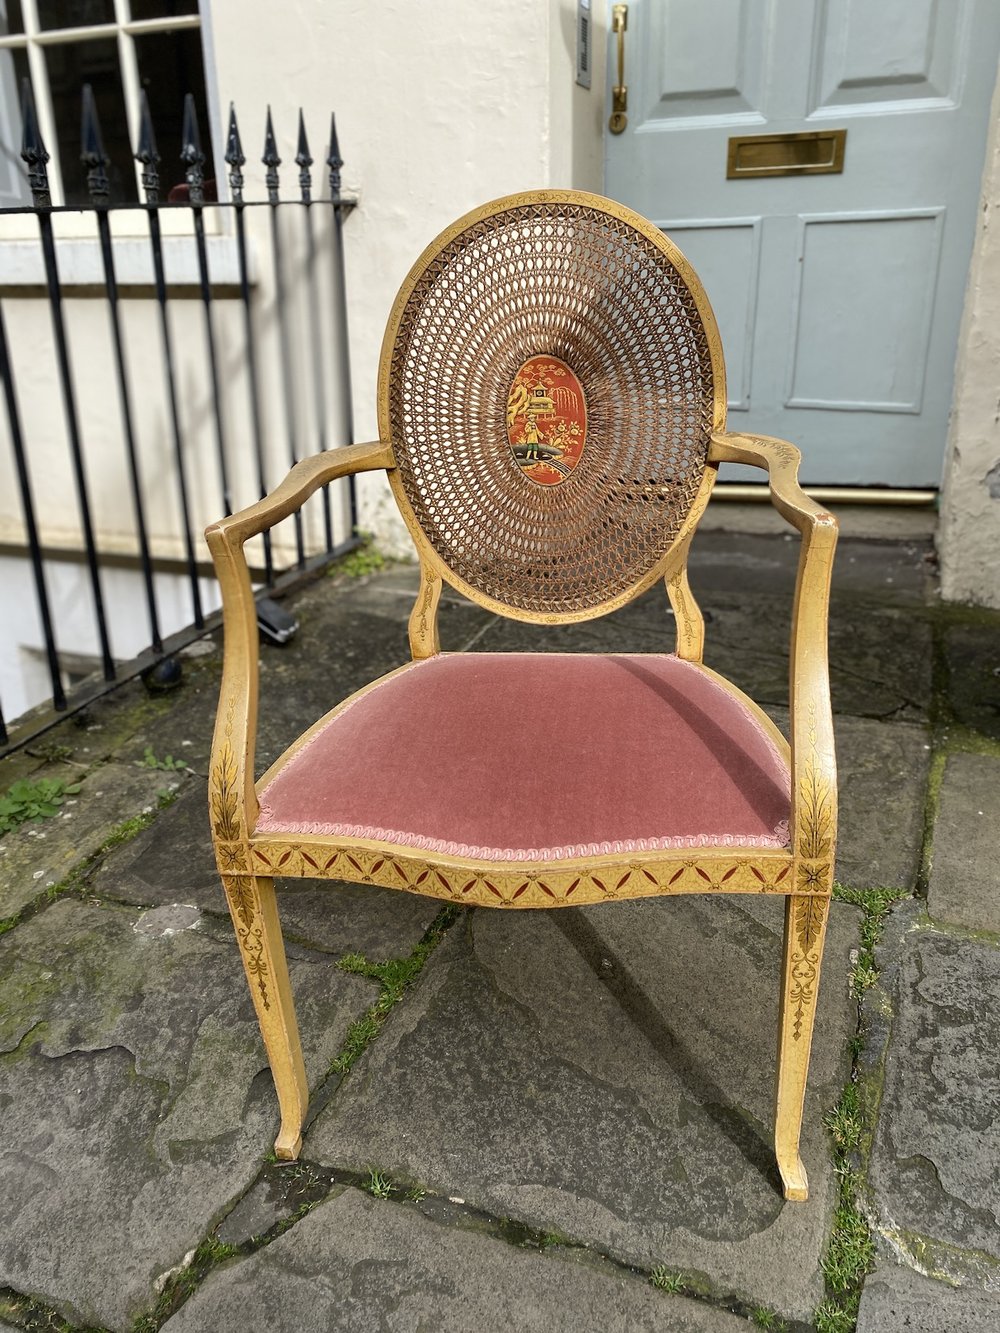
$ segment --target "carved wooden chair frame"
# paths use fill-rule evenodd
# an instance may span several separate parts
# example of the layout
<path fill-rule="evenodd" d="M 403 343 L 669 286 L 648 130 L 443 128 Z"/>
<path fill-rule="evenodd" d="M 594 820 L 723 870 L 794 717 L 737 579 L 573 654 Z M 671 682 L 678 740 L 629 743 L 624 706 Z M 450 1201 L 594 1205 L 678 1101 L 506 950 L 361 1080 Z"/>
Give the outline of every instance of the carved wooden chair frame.
<path fill-rule="evenodd" d="M 497 201 L 460 220 L 427 249 L 404 284 L 389 321 L 379 377 L 379 441 L 335 449 L 298 463 L 269 497 L 210 526 L 206 534 L 223 594 L 225 649 L 221 694 L 210 768 L 210 814 L 217 861 L 276 1087 L 282 1119 L 274 1150 L 282 1160 L 297 1157 L 309 1095 L 274 894 L 273 875 L 364 882 L 478 907 L 561 907 L 681 893 L 767 893 L 785 898 L 785 937 L 781 978 L 774 1146 L 786 1198 L 806 1199 L 808 1179 L 799 1154 L 800 1131 L 827 916 L 832 889 L 836 820 L 836 780 L 827 650 L 828 595 L 838 524 L 798 486 L 799 451 L 784 441 L 726 431 L 726 391 L 721 346 L 711 310 L 695 273 L 659 230 L 623 206 L 581 192 L 541 191 Z M 420 562 L 420 587 L 409 623 L 410 652 L 416 662 L 440 653 L 436 614 L 444 580 L 490 611 L 534 622 L 571 623 L 614 610 L 662 578 L 676 619 L 676 655 L 708 674 L 751 710 L 789 766 L 791 798 L 789 844 L 780 848 L 726 846 L 590 855 L 547 863 L 491 862 L 366 838 L 258 831 L 259 795 L 271 777 L 323 724 L 308 732 L 256 783 L 253 758 L 258 714 L 258 637 L 254 597 L 243 545 L 297 510 L 317 489 L 343 476 L 385 469 L 415 542 Z M 468 228 L 514 207 L 582 207 L 625 224 L 665 254 L 685 282 L 703 322 L 715 378 L 703 475 L 687 514 L 668 550 L 623 592 L 584 609 L 556 612 L 510 607 L 459 576 L 445 562 L 416 519 L 399 472 L 389 410 L 392 350 L 407 299 L 445 247 Z M 687 581 L 688 546 L 723 461 L 765 469 L 774 507 L 801 535 L 790 657 L 790 745 L 756 704 L 702 664 L 704 623 Z"/>

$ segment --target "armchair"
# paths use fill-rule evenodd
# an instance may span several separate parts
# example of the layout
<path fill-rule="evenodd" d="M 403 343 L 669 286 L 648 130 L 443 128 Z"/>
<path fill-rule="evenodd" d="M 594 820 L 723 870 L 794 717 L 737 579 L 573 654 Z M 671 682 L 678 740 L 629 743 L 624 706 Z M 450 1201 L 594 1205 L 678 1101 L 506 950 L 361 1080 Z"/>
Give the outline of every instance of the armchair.
<path fill-rule="evenodd" d="M 297 465 L 272 495 L 206 531 L 224 597 L 225 659 L 210 775 L 210 812 L 216 856 L 276 1087 L 282 1122 L 274 1148 L 279 1158 L 296 1158 L 309 1096 L 274 895 L 273 875 L 366 882 L 483 908 L 555 908 L 679 893 L 769 893 L 785 898 L 774 1147 L 786 1198 L 808 1196 L 798 1141 L 834 865 L 836 782 L 827 658 L 827 606 L 837 522 L 798 488 L 798 450 L 783 441 L 727 432 L 724 359 L 711 307 L 687 260 L 655 226 L 618 204 L 582 192 L 542 191 L 500 199 L 459 220 L 426 249 L 405 281 L 389 317 L 378 376 L 379 441 L 325 452 Z M 243 543 L 293 512 L 320 486 L 342 475 L 385 468 L 420 559 L 420 586 L 409 624 L 410 661 L 336 705 L 255 781 L 254 748 L 258 701 L 256 620 Z M 725 460 L 764 468 L 775 507 L 802 534 L 791 648 L 791 744 L 748 696 L 702 663 L 704 622 L 686 579 L 689 544 Z M 676 651 L 662 654 L 447 654 L 440 651 L 436 614 L 444 581 L 499 615 L 555 625 L 612 612 L 661 580 L 676 616 Z"/>

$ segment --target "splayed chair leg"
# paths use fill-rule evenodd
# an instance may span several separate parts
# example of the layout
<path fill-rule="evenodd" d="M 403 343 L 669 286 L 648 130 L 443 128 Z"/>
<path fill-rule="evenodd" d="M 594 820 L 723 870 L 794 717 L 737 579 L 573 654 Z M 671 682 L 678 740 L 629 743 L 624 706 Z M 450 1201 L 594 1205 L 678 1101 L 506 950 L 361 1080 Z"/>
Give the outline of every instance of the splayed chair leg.
<path fill-rule="evenodd" d="M 282 1160 L 295 1160 L 301 1148 L 301 1131 L 308 1104 L 308 1089 L 272 879 L 247 875 L 225 875 L 223 880 L 242 959 L 274 1080 L 281 1114 L 281 1127 L 275 1143 L 275 1155 Z"/>
<path fill-rule="evenodd" d="M 801 1125 L 824 941 L 830 901 L 827 894 L 790 895 L 786 901 L 784 948 L 779 1018 L 775 1124 L 775 1150 L 785 1198 L 799 1202 L 808 1198 L 808 1181 L 799 1151 Z"/>

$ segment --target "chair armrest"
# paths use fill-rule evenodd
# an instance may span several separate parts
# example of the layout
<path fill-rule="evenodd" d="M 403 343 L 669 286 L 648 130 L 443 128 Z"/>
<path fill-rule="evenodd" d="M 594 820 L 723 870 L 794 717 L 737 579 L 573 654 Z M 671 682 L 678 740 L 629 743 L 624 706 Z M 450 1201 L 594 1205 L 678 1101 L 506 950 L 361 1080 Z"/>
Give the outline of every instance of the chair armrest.
<path fill-rule="evenodd" d="M 788 442 L 772 438 L 737 434 L 713 434 L 708 461 L 746 463 L 767 469 L 773 505 L 803 535 L 794 600 L 790 654 L 791 767 L 792 786 L 791 839 L 796 861 L 796 889 L 803 892 L 831 892 L 837 818 L 836 773 L 828 658 L 828 620 L 830 581 L 838 526 L 836 517 L 814 502 L 798 485 L 799 450 Z"/>
<path fill-rule="evenodd" d="M 296 510 L 321 486 L 344 475 L 394 466 L 391 445 L 382 441 L 331 450 L 296 463 L 282 482 L 264 499 L 207 527 L 205 535 L 214 563 L 223 601 L 224 654 L 220 701 L 215 727 L 209 777 L 209 796 L 212 827 L 220 871 L 233 875 L 249 871 L 247 840 L 259 814 L 253 779 L 258 705 L 259 673 L 258 659 L 259 645 L 255 600 L 243 547 L 248 539 L 270 528 Z"/>
<path fill-rule="evenodd" d="M 836 525 L 836 520 L 802 490 L 798 482 L 798 471 L 802 455 L 797 447 L 786 441 L 771 437 L 746 435 L 737 433 L 714 433 L 711 438 L 708 461 L 712 463 L 731 462 L 760 467 L 767 471 L 773 505 L 790 523 L 801 531 L 816 520 L 826 520 Z"/>
<path fill-rule="evenodd" d="M 227 541 L 240 544 L 268 529 L 298 509 L 320 487 L 343 476 L 364 471 L 392 467 L 394 463 L 391 444 L 379 441 L 333 449 L 304 459 L 293 467 L 275 490 L 259 501 L 211 525 L 206 531 L 206 537 L 214 555 L 213 537 L 217 533 Z"/>

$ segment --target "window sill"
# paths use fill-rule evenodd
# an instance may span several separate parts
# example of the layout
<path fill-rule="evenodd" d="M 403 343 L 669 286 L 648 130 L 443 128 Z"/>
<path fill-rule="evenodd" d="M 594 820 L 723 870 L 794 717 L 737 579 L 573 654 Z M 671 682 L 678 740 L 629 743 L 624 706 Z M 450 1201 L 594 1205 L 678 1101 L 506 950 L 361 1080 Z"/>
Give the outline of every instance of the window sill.
<path fill-rule="evenodd" d="M 80 289 L 80 296 L 105 291 L 104 270 L 94 210 L 59 209 L 51 212 L 60 281 L 64 289 Z M 47 284 L 37 216 L 32 209 L 0 210 L 0 291 L 13 293 L 46 288 Z M 124 207 L 110 210 L 115 272 L 119 288 L 148 290 L 154 286 L 152 250 L 144 208 Z M 165 278 L 171 290 L 200 287 L 198 253 L 192 229 L 191 210 L 185 206 L 164 206 L 159 210 Z M 238 245 L 233 231 L 232 205 L 206 206 L 204 216 L 209 275 L 213 288 L 238 288 L 240 281 Z M 262 207 L 248 207 L 247 266 L 250 285 L 258 281 L 255 249 L 262 239 L 249 218 L 262 215 Z M 341 196 L 342 209 L 348 213 L 359 205 L 358 194 L 350 190 Z M 294 198 L 278 205 L 283 209 L 303 207 Z M 329 200 L 315 200 L 313 207 L 323 211 L 330 206 Z"/>
<path fill-rule="evenodd" d="M 63 288 L 85 287 L 105 289 L 105 277 L 101 251 L 96 239 L 61 239 L 56 246 L 59 276 Z M 0 285 L 3 290 L 46 287 L 47 282 L 42 250 L 38 239 L 0 240 L 3 276 Z M 151 246 L 148 238 L 114 237 L 113 244 L 115 275 L 120 288 L 151 288 L 155 281 Z M 169 287 L 198 287 L 200 283 L 197 248 L 192 237 L 163 237 L 162 248 L 165 276 Z M 240 280 L 238 251 L 235 239 L 229 236 L 207 236 L 206 241 L 209 274 L 213 287 L 238 285 Z M 253 247 L 248 247 L 249 282 L 254 283 Z"/>

